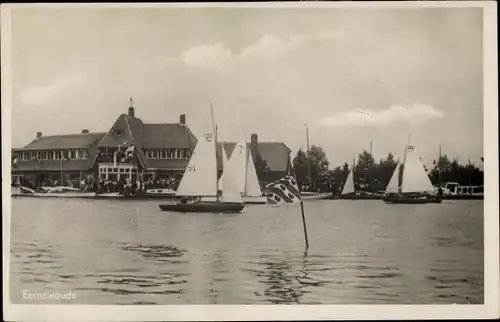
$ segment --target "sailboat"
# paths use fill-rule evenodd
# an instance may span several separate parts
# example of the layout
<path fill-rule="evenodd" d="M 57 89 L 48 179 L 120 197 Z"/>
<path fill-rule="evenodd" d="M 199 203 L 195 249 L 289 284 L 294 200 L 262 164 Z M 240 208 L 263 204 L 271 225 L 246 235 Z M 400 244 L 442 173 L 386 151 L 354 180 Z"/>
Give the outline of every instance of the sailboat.
<path fill-rule="evenodd" d="M 433 194 L 434 188 L 426 171 L 416 151 L 415 146 L 407 145 L 405 152 L 405 156 L 403 165 L 397 164 L 396 168 L 386 189 L 386 193 L 383 200 L 388 203 L 403 203 L 412 204 L 435 203 L 441 203 L 441 197 Z M 401 166 L 403 167 L 403 172 L 399 171 Z"/>
<path fill-rule="evenodd" d="M 237 213 L 242 211 L 245 206 L 235 183 L 234 174 L 228 166 L 221 177 L 222 193 L 219 190 L 219 186 L 217 160 L 216 148 L 217 144 L 217 134 L 212 111 L 212 126 L 206 128 L 203 137 L 198 141 L 182 179 L 176 192 L 176 197 L 181 197 L 182 199 L 179 203 L 173 204 L 159 204 L 160 209 L 164 211 L 209 213 Z M 228 158 L 224 158 L 225 150 L 222 151 L 223 156 L 222 160 L 224 169 L 224 162 Z"/>
<path fill-rule="evenodd" d="M 348 175 L 341 192 L 341 199 L 352 199 L 353 195 L 354 197 L 356 192 L 355 190 L 354 171 L 354 165 L 355 163 L 353 158 L 353 163 L 350 170 L 349 171 Z"/>
<path fill-rule="evenodd" d="M 245 204 L 267 204 L 267 197 L 263 196 L 261 188 L 258 179 L 256 169 L 255 167 L 251 150 L 247 145 L 243 139 L 236 144 L 234 148 L 228 163 L 228 168 L 232 173 L 236 174 L 236 180 L 239 191 Z"/>

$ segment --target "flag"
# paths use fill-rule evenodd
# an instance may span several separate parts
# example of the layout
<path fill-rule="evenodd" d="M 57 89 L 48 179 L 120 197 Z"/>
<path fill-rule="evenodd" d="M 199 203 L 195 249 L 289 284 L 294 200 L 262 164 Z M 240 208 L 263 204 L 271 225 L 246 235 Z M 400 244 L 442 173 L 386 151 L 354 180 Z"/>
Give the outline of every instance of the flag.
<path fill-rule="evenodd" d="M 270 184 L 266 185 L 266 189 L 267 200 L 268 204 L 289 203 L 301 202 L 301 195 L 295 178 L 291 176 L 285 176 L 279 180 Z"/>
<path fill-rule="evenodd" d="M 133 144 L 131 144 L 127 149 L 125 152 L 125 160 L 129 162 L 133 160 L 135 148 Z"/>

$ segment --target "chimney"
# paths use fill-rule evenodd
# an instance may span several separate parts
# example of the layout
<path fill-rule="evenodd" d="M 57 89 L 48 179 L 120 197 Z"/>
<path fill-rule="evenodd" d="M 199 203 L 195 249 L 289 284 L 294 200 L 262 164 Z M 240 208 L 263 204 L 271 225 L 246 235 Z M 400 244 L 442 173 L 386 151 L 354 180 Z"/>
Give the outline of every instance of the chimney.
<path fill-rule="evenodd" d="M 87 129 L 82 129 L 81 133 L 84 134 L 88 134 L 89 132 L 89 130 Z"/>
<path fill-rule="evenodd" d="M 41 136 L 42 138 L 42 132 L 37 132 L 36 138 L 39 139 Z"/>
<path fill-rule="evenodd" d="M 128 115 L 135 118 L 135 110 L 133 106 L 133 101 L 132 97 L 130 97 L 129 102 Z"/>
<path fill-rule="evenodd" d="M 250 142 L 252 146 L 257 146 L 258 144 L 258 135 L 254 133 L 254 134 L 251 135 L 251 142 Z"/>
<path fill-rule="evenodd" d="M 255 134 L 251 134 L 250 145 L 251 152 L 254 158 L 256 159 L 260 159 L 261 157 L 260 152 L 258 146 L 258 135 L 254 133 Z"/>
<path fill-rule="evenodd" d="M 186 115 L 184 114 L 182 114 L 180 115 L 179 124 L 184 125 L 186 124 Z"/>

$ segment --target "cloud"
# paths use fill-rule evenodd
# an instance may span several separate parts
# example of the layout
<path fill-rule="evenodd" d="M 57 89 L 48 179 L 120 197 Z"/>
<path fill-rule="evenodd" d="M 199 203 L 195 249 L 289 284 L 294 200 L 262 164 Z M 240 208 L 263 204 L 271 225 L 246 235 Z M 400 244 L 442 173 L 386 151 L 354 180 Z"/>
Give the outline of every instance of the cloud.
<path fill-rule="evenodd" d="M 275 59 L 288 52 L 312 40 L 331 40 L 338 39 L 343 35 L 338 31 L 323 31 L 318 33 L 308 34 L 298 34 L 285 39 L 269 34 L 264 35 L 255 43 L 243 48 L 239 53 L 233 51 L 222 43 L 218 42 L 212 45 L 201 45 L 193 47 L 181 53 L 177 59 L 189 67 L 198 68 L 220 69 L 228 67 L 235 64 L 257 58 L 264 59 Z"/>
<path fill-rule="evenodd" d="M 441 118 L 444 116 L 444 112 L 428 105 L 418 104 L 414 104 L 410 106 L 394 105 L 384 110 L 377 111 L 371 110 L 358 110 L 335 114 L 323 119 L 320 123 L 325 126 L 332 127 L 363 127 L 367 126 L 378 127 L 393 125 L 419 125 L 431 120 Z"/>
<path fill-rule="evenodd" d="M 21 93 L 21 98 L 24 104 L 29 105 L 45 105 L 51 101 L 58 98 L 58 96 L 62 95 L 66 95 L 78 86 L 84 84 L 87 78 L 80 74 L 74 74 L 69 76 L 59 79 L 48 85 L 42 85 L 31 87 L 27 89 Z"/>

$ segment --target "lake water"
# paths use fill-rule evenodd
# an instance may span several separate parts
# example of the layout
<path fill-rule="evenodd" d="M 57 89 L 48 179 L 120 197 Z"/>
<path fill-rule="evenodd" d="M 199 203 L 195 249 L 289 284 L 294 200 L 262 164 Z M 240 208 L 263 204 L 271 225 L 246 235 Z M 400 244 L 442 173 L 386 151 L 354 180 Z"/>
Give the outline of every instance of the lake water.
<path fill-rule="evenodd" d="M 310 243 L 309 251 L 305 251 L 300 205 L 268 206 L 247 206 L 242 214 L 230 215 L 170 213 L 159 211 L 158 201 L 110 201 L 14 198 L 12 207 L 10 292 L 12 303 L 45 303 L 49 302 L 23 299 L 22 292 L 74 292 L 77 299 L 56 301 L 49 303 L 112 304 L 417 304 L 483 303 L 484 278 L 483 237 L 483 201 L 445 201 L 441 204 L 409 205 L 392 205 L 374 200 L 361 201 L 337 200 L 304 202 Z"/>

